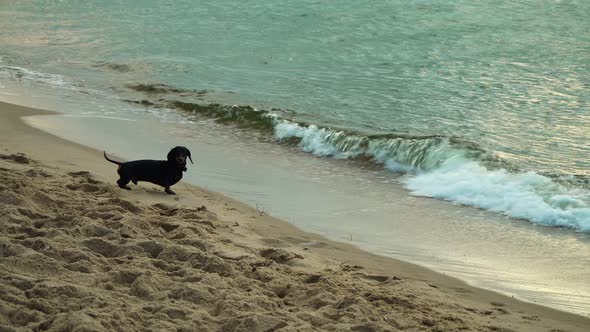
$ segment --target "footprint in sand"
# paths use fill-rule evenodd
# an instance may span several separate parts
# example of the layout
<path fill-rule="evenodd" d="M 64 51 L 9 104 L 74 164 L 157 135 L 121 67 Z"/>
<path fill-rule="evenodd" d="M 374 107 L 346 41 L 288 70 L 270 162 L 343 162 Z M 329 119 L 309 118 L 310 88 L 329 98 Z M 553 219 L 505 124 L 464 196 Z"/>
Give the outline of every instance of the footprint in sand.
<path fill-rule="evenodd" d="M 281 249 L 270 248 L 259 251 L 261 256 L 268 259 L 280 264 L 286 264 L 290 261 L 294 259 L 303 259 L 303 256 L 298 254 L 285 251 Z"/>
<path fill-rule="evenodd" d="M 322 275 L 311 275 L 302 282 L 310 284 L 311 283 L 317 283 L 323 279 L 325 277 Z"/>
<path fill-rule="evenodd" d="M 11 155 L 0 154 L 0 159 L 1 159 L 21 164 L 29 164 L 33 161 L 27 157 L 25 156 L 27 155 L 20 153 L 16 153 L 18 154 L 9 154 Z"/>

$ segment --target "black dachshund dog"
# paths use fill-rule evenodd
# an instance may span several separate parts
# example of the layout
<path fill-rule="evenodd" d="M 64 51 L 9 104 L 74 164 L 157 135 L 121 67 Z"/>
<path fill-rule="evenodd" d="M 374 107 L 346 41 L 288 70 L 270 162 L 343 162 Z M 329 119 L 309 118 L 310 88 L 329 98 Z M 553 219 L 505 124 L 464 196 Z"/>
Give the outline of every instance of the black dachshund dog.
<path fill-rule="evenodd" d="M 132 190 L 127 184 L 131 181 L 137 186 L 137 182 L 141 181 L 153 183 L 164 187 L 166 193 L 173 195 L 176 194 L 169 188 L 173 185 L 179 182 L 182 178 L 183 172 L 187 170 L 186 165 L 186 157 L 193 163 L 190 152 L 186 147 L 180 146 L 175 146 L 167 155 L 167 160 L 140 160 L 125 162 L 119 162 L 112 160 L 107 157 L 106 152 L 104 152 L 105 159 L 119 166 L 117 172 L 120 178 L 116 182 L 121 189 Z"/>

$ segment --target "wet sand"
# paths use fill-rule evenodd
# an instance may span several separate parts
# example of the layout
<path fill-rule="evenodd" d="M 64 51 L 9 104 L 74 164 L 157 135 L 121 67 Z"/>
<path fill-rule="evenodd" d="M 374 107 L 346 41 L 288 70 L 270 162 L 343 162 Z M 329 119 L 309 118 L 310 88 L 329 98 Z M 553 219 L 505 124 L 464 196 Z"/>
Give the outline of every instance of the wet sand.
<path fill-rule="evenodd" d="M 88 331 L 139 330 L 307 331 L 314 330 L 394 331 L 399 330 L 451 331 L 456 330 L 491 331 L 587 331 L 590 319 L 523 302 L 492 292 L 469 286 L 460 281 L 412 264 L 367 253 L 347 244 L 330 241 L 320 236 L 304 232 L 287 223 L 219 194 L 186 184 L 176 186 L 177 197 L 165 195 L 161 189 L 144 183 L 127 193 L 114 186 L 115 174 L 114 165 L 104 162 L 99 151 L 61 139 L 25 125 L 20 116 L 51 113 L 0 103 L 0 279 L 0 324 L 8 330 L 84 330 Z"/>

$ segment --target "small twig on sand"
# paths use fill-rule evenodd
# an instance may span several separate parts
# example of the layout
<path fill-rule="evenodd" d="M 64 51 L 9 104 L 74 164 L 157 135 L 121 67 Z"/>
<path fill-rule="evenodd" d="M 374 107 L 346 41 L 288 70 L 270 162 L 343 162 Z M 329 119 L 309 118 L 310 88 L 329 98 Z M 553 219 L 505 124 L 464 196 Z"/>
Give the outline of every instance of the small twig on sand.
<path fill-rule="evenodd" d="M 256 204 L 256 208 L 259 213 L 259 216 L 263 216 L 266 212 L 265 208 L 263 207 L 260 209 L 258 204 Z"/>
<path fill-rule="evenodd" d="M 347 261 L 344 261 L 339 264 L 340 268 L 344 271 L 356 271 L 362 269 L 363 269 L 363 267 L 358 265 L 349 265 Z"/>
<path fill-rule="evenodd" d="M 248 257 L 247 255 L 235 256 L 237 257 L 230 256 L 220 252 L 214 252 L 215 255 L 221 258 L 229 260 L 238 261 Z"/>

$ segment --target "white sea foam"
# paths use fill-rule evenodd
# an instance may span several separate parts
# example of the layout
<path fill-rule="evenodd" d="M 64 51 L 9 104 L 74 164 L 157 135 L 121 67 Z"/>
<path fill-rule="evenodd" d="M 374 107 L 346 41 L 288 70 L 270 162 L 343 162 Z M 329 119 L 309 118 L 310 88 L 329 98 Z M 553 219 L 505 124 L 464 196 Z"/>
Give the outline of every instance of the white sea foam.
<path fill-rule="evenodd" d="M 75 86 L 76 84 L 71 80 L 62 75 L 52 74 L 43 73 L 20 67 L 12 66 L 0 66 L 0 74 L 5 74 L 2 76 L 8 76 L 14 78 L 24 79 L 32 81 L 39 83 L 44 83 L 48 84 L 62 87 Z"/>
<path fill-rule="evenodd" d="M 582 190 L 573 190 L 556 183 L 547 177 L 531 172 L 512 174 L 503 169 L 491 171 L 472 161 L 457 165 L 445 165 L 431 172 L 408 176 L 404 181 L 407 188 L 415 195 L 432 197 L 483 208 L 489 210 L 502 213 L 513 218 L 522 218 L 538 224 L 571 228 L 584 232 L 590 232 L 590 209 L 587 203 L 590 196 L 589 192 Z"/>
<path fill-rule="evenodd" d="M 81 92 L 87 95 L 92 95 L 115 100 L 120 100 L 111 95 L 102 91 L 85 87 L 83 81 L 77 80 L 67 76 L 56 74 L 50 74 L 16 66 L 0 66 L 0 79 L 4 79 L 4 83 L 9 86 L 13 83 L 18 82 L 17 85 L 20 86 L 24 85 L 26 86 L 35 85 L 39 87 L 60 89 L 64 91 L 68 91 Z"/>

